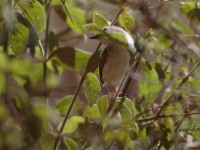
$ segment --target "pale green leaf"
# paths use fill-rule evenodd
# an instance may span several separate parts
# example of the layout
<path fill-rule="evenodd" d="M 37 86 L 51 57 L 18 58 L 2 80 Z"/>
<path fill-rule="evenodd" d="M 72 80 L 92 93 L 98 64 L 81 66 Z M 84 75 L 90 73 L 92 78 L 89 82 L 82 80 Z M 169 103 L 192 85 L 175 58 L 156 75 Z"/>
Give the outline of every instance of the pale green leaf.
<path fill-rule="evenodd" d="M 103 96 L 99 98 L 97 102 L 98 107 L 101 114 L 103 117 L 106 113 L 106 112 L 108 105 L 107 107 L 108 101 L 108 96 Z"/>
<path fill-rule="evenodd" d="M 85 119 L 83 117 L 79 116 L 71 116 L 73 117 L 69 118 L 64 128 L 63 133 L 73 133 L 73 132 L 77 130 L 75 129 L 77 129 L 79 124 L 83 124 L 85 121 Z M 60 129 L 60 126 L 59 127 Z"/>
<path fill-rule="evenodd" d="M 88 102 L 89 106 L 92 106 L 96 101 L 99 95 L 100 89 L 100 84 L 98 79 L 95 74 L 91 73 L 88 73 L 86 78 L 85 83 L 84 92 Z"/>
<path fill-rule="evenodd" d="M 96 13 L 94 13 L 93 18 L 93 22 L 96 27 L 101 30 L 102 28 L 108 26 L 109 24 L 109 23 L 105 17 L 100 14 Z"/>
<path fill-rule="evenodd" d="M 14 26 L 14 27 L 13 31 L 9 34 L 9 40 L 10 46 L 15 54 L 16 55 L 18 56 L 22 54 L 24 51 L 26 47 L 28 40 L 29 33 L 29 29 L 22 24 L 18 22 L 16 22 Z"/>
<path fill-rule="evenodd" d="M 29 21 L 37 30 L 37 31 L 42 32 L 44 29 L 46 25 L 46 15 L 44 10 L 42 6 L 38 1 L 34 0 L 20 0 L 18 4 L 19 5 L 19 9 L 20 9 L 22 13 Z"/>
<path fill-rule="evenodd" d="M 67 19 L 67 23 L 71 29 L 72 29 L 77 32 L 82 33 L 84 32 L 84 28 L 83 27 L 86 22 L 85 15 L 83 11 L 81 9 L 73 7 L 74 8 L 71 8 L 69 9 L 71 17 L 72 17 L 72 20 L 68 14 Z"/>
<path fill-rule="evenodd" d="M 110 33 L 106 35 L 115 41 L 115 42 L 119 42 L 121 44 L 125 46 L 128 46 L 129 44 L 125 34 L 124 33 L 115 32 L 111 33 Z"/>
<path fill-rule="evenodd" d="M 101 30 L 96 27 L 95 24 L 91 23 L 87 24 L 83 27 L 88 30 L 89 30 L 94 33 L 96 34 L 100 34 L 101 32 Z"/>
<path fill-rule="evenodd" d="M 72 100 L 74 96 L 70 95 L 71 96 L 67 96 L 57 101 L 56 106 L 56 110 L 63 115 L 65 115 L 69 108 L 71 103 L 72 103 Z M 74 108 L 72 109 L 77 111 L 79 108 L 79 106 L 83 106 L 82 102 L 80 100 L 76 99 L 73 107 Z"/>
<path fill-rule="evenodd" d="M 180 9 L 182 13 L 186 14 L 190 11 L 195 8 L 194 2 L 188 2 L 190 1 L 186 2 L 185 2 L 180 5 Z"/>
<path fill-rule="evenodd" d="M 86 116 L 89 117 L 91 119 L 96 119 L 101 117 L 101 114 L 99 110 L 97 105 L 95 104 L 91 107 L 88 106 L 85 110 L 84 113 L 85 118 Z"/>
<path fill-rule="evenodd" d="M 158 76 L 155 70 L 154 69 L 148 70 L 150 69 L 144 69 L 143 75 L 140 85 L 140 92 L 141 96 L 145 96 L 145 102 L 148 104 L 150 104 L 155 97 L 159 91 L 161 87 L 161 83 L 159 81 Z"/>
<path fill-rule="evenodd" d="M 78 150 L 78 146 L 76 142 L 72 139 L 67 137 L 64 137 L 64 139 L 66 143 L 68 150 Z"/>
<path fill-rule="evenodd" d="M 133 29 L 135 22 L 133 17 L 130 13 L 126 12 L 125 13 L 121 13 L 119 17 L 119 22 L 122 27 L 126 30 L 130 32 L 131 32 L 132 28 Z"/>

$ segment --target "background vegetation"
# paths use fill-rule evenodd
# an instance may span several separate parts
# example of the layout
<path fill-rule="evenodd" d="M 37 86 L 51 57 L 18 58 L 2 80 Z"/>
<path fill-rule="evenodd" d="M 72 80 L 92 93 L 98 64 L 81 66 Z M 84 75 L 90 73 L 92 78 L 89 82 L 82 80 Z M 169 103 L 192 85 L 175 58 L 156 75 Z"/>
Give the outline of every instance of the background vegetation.
<path fill-rule="evenodd" d="M 82 149 L 95 150 L 108 149 L 112 150 L 133 149 L 200 149 L 200 125 L 199 121 L 200 107 L 200 71 L 199 67 L 200 61 L 200 2 L 196 0 L 113 0 L 38 0 L 0 0 L 0 150 L 29 149 L 40 149 L 44 150 L 61 149 L 77 150 Z M 96 41 L 87 40 L 87 36 L 98 32 L 103 27 L 111 23 L 120 26 L 129 32 L 136 41 L 135 45 L 139 56 L 135 61 L 132 69 L 127 77 L 128 81 L 123 89 L 127 93 L 127 97 L 116 98 L 114 103 L 107 112 L 107 93 L 106 88 L 100 87 L 97 68 L 103 47 Z M 117 40 L 126 43 L 120 35 Z"/>

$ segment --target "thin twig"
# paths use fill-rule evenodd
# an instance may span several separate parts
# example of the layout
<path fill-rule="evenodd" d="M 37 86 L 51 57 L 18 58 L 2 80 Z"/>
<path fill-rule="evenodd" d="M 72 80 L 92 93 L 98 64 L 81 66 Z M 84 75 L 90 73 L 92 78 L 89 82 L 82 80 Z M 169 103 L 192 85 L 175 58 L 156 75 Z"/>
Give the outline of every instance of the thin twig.
<path fill-rule="evenodd" d="M 74 104 L 79 92 L 84 81 L 86 77 L 87 73 L 84 73 L 84 74 L 81 79 L 81 81 L 80 81 L 78 86 L 75 92 L 74 96 L 67 112 L 67 114 L 66 114 L 60 129 L 58 133 L 58 135 L 55 141 L 53 150 L 57 150 L 56 149 L 60 140 L 61 136 L 62 133 L 64 128 L 67 121 L 67 119 L 68 119 Z"/>
<path fill-rule="evenodd" d="M 187 113 L 180 115 L 173 115 L 175 114 L 167 115 L 162 115 L 155 117 L 157 116 L 149 117 L 151 118 L 139 119 L 135 119 L 134 121 L 138 122 L 142 122 L 155 121 L 159 119 L 167 118 L 180 117 L 185 117 L 195 115 L 200 115 L 200 112 L 196 112 L 192 113 Z"/>
<path fill-rule="evenodd" d="M 75 26 L 75 23 L 71 14 L 69 10 L 65 4 L 65 0 L 61 0 L 62 3 L 70 19 Z"/>
<path fill-rule="evenodd" d="M 63 130 L 68 119 L 74 104 L 79 92 L 84 81 L 87 75 L 87 72 L 85 72 L 82 77 L 76 90 L 72 101 L 68 110 L 66 114 L 63 122 L 56 138 L 55 141 L 53 150 L 56 150 L 60 140 L 62 138 L 61 133 L 62 135 Z M 64 2 L 66 1 L 62 0 L 61 0 L 64 6 L 66 11 L 70 17 L 70 18 L 73 23 L 73 19 L 69 11 Z M 95 53 L 98 52 L 99 48 L 101 47 L 102 43 L 100 42 L 97 47 L 95 51 Z M 115 20 L 114 18 L 113 21 L 111 24 L 113 24 Z M 119 12 L 117 15 L 118 18 L 119 14 Z M 123 11 L 119 11 L 120 13 Z M 99 127 L 98 125 L 97 130 Z"/>
<path fill-rule="evenodd" d="M 194 71 L 200 64 L 200 62 L 198 62 L 188 73 L 182 80 L 177 87 L 173 92 L 165 101 L 159 111 L 156 115 L 157 117 L 160 116 L 160 115 L 165 107 L 169 104 L 171 99 L 178 91 L 187 80 L 188 80 L 190 76 Z"/>
<path fill-rule="evenodd" d="M 47 58 L 48 45 L 49 39 L 48 41 L 49 37 L 49 27 L 50 19 L 51 9 L 50 11 L 49 7 L 51 3 L 50 1 L 47 5 L 47 13 L 46 24 L 45 39 L 44 53 L 43 60 L 43 82 L 44 92 L 44 96 L 46 100 L 47 104 L 48 103 L 47 96 L 48 98 L 47 85 L 47 60 L 46 62 Z"/>

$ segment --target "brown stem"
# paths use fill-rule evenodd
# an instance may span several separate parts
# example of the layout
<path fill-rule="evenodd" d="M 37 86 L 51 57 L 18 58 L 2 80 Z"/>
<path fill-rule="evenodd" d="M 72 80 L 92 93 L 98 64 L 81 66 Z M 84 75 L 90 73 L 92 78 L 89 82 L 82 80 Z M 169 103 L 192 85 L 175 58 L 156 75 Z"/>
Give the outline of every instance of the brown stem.
<path fill-rule="evenodd" d="M 78 86 L 76 90 L 72 101 L 67 112 L 67 114 L 66 114 L 60 129 L 58 133 L 58 136 L 57 136 L 55 141 L 53 150 L 56 150 L 57 147 L 61 137 L 61 135 L 63 131 L 65 125 L 67 121 L 67 119 L 68 119 L 74 104 L 79 92 L 84 81 L 86 77 L 87 73 L 84 73 L 84 74 L 81 79 L 81 81 L 80 81 Z"/>

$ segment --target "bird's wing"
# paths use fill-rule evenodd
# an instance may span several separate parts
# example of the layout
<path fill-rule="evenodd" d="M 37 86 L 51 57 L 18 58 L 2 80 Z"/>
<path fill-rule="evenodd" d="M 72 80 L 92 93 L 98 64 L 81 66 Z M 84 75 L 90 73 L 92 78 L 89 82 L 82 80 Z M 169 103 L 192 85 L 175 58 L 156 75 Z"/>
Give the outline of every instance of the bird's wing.
<path fill-rule="evenodd" d="M 104 49 L 102 55 L 101 54 L 101 59 L 99 64 L 99 68 L 100 80 L 101 84 L 103 85 L 105 82 L 102 77 L 102 71 L 105 64 L 107 60 L 108 56 L 108 47 Z"/>

